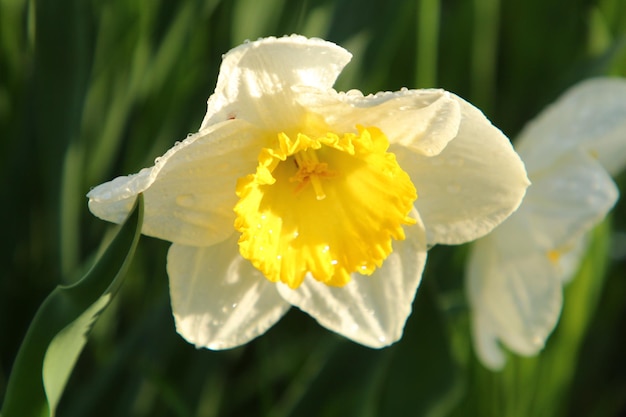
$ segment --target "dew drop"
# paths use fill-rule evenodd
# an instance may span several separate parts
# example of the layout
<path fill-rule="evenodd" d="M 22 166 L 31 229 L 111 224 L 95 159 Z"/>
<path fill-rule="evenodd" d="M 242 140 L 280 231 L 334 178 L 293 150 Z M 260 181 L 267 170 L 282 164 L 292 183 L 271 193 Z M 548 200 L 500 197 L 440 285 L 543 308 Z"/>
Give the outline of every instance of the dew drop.
<path fill-rule="evenodd" d="M 454 194 L 458 193 L 461 189 L 460 185 L 456 184 L 449 184 L 446 188 L 446 190 L 450 193 Z"/>
<path fill-rule="evenodd" d="M 213 350 L 221 350 L 225 348 L 225 343 L 221 342 L 212 342 L 207 345 L 207 347 L 208 349 Z M 200 347 L 196 346 L 196 349 L 200 349 Z"/>
<path fill-rule="evenodd" d="M 349 97 L 362 97 L 363 95 L 361 91 L 357 89 L 350 89 L 352 90 L 348 90 L 345 94 Z"/>
<path fill-rule="evenodd" d="M 379 342 L 384 343 L 388 342 L 387 341 L 387 338 L 384 336 L 379 336 L 378 338 Z"/>
<path fill-rule="evenodd" d="M 408 90 L 408 88 L 407 87 L 403 87 L 399 90 L 402 92 L 407 92 Z"/>
<path fill-rule="evenodd" d="M 327 245 L 322 249 L 322 253 L 327 253 L 329 250 L 329 246 Z"/>
<path fill-rule="evenodd" d="M 331 259 L 331 263 L 332 265 L 336 265 L 338 264 L 338 260 L 334 259 L 332 261 Z"/>

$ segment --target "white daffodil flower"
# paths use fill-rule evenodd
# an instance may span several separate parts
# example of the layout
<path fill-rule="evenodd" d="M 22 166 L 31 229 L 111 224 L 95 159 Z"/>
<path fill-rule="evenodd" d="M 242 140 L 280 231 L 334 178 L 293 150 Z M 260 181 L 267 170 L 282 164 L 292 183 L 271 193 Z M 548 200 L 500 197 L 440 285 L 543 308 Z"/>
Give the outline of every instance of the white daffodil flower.
<path fill-rule="evenodd" d="M 352 54 L 331 42 L 295 36 L 263 39 L 236 47 L 224 56 L 215 92 L 208 100 L 208 111 L 199 131 L 176 145 L 156 161 L 154 166 L 96 187 L 88 194 L 90 210 L 98 217 L 113 222 L 122 222 L 138 192 L 144 194 L 146 210 L 142 233 L 173 242 L 168 254 L 171 301 L 178 332 L 195 346 L 221 349 L 239 346 L 266 332 L 293 304 L 309 314 L 322 325 L 361 344 L 378 348 L 399 340 L 423 271 L 428 245 L 440 243 L 456 244 L 473 240 L 489 232 L 519 206 L 528 183 L 524 167 L 506 137 L 487 120 L 481 112 L 457 96 L 442 90 L 409 90 L 365 96 L 357 91 L 338 93 L 331 87 Z"/>
<path fill-rule="evenodd" d="M 605 217 L 618 198 L 618 191 L 610 175 L 619 172 L 626 164 L 626 80 L 605 78 L 586 81 L 572 88 L 542 113 L 523 130 L 515 145 L 525 164 L 532 183 L 519 209 L 491 233 L 473 244 L 467 268 L 467 290 L 471 308 L 474 345 L 478 356 L 485 366 L 494 370 L 501 369 L 506 362 L 499 341 L 516 354 L 528 356 L 537 354 L 556 325 L 562 308 L 562 286 L 575 274 L 585 250 L 586 234 Z"/>

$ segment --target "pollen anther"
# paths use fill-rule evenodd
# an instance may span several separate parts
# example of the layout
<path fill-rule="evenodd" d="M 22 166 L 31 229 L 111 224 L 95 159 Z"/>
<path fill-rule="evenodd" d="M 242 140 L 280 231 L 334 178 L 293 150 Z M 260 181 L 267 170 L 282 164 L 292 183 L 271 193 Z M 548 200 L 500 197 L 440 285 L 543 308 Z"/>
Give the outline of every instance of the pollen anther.
<path fill-rule="evenodd" d="M 327 197 L 323 189 L 321 179 L 331 178 L 337 175 L 337 173 L 328 169 L 328 164 L 319 161 L 315 150 L 311 149 L 307 149 L 299 152 L 294 155 L 294 160 L 295 164 L 298 169 L 297 173 L 288 180 L 291 182 L 295 182 L 299 183 L 294 190 L 296 194 L 301 192 L 310 182 L 314 190 L 317 200 L 322 200 Z"/>

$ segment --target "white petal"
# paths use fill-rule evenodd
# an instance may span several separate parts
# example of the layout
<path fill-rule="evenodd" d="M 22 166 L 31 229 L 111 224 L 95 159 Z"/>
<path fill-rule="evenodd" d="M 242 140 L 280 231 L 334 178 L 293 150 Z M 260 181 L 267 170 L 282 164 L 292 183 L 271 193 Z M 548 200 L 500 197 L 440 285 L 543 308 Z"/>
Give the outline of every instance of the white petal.
<path fill-rule="evenodd" d="M 239 256 L 236 233 L 222 243 L 210 247 L 200 248 L 173 244 L 169 250 L 167 268 L 170 281 L 171 302 L 177 330 L 185 339 L 199 347 L 206 347 L 214 350 L 232 348 L 246 343 L 264 333 L 280 319 L 290 307 L 279 295 L 274 284 L 270 282 L 246 260 Z"/>
<path fill-rule="evenodd" d="M 497 333 L 497 326 L 493 325 L 490 320 L 490 315 L 484 310 L 477 308 L 473 308 L 471 316 L 471 323 L 472 337 L 475 353 L 484 366 L 492 370 L 501 370 L 506 363 L 506 358 L 502 349 L 500 346 Z"/>
<path fill-rule="evenodd" d="M 418 195 L 415 205 L 426 227 L 427 239 L 428 243 L 459 244 L 479 238 L 489 232 L 507 217 L 518 207 L 529 183 L 523 163 L 513 149 L 508 139 L 486 119 L 480 111 L 465 101 L 453 95 L 460 105 L 462 117 L 458 134 L 438 156 L 426 157 L 396 144 L 389 149 L 396 154 L 399 165 L 407 171 L 416 187 Z"/>
<path fill-rule="evenodd" d="M 580 83 L 563 94 L 557 101 L 547 108 L 535 119 L 527 124 L 516 142 L 516 147 L 527 163 L 528 172 L 542 169 L 551 164 L 553 160 L 569 150 L 581 146 L 599 160 L 602 165 L 614 176 L 626 167 L 626 80 L 614 78 L 598 78 Z"/>
<path fill-rule="evenodd" d="M 207 113 L 202 123 L 202 127 L 234 117 L 243 119 L 271 130 L 280 131 L 291 124 L 298 123 L 302 113 L 296 105 L 291 87 L 296 85 L 327 89 L 332 86 L 342 69 L 350 60 L 352 56 L 348 51 L 332 43 L 319 39 L 308 39 L 302 36 L 293 35 L 280 38 L 268 38 L 246 43 L 231 50 L 224 57 L 220 70 L 215 93 L 209 98 Z"/>
<path fill-rule="evenodd" d="M 394 250 L 379 269 L 371 276 L 353 275 L 353 279 L 343 287 L 330 287 L 308 276 L 299 288 L 293 290 L 283 284 L 279 285 L 279 291 L 285 299 L 318 320 L 319 324 L 356 342 L 374 348 L 379 348 L 392 344 L 401 338 L 405 323 L 411 312 L 411 306 L 420 282 L 426 258 L 426 248 L 424 232 L 419 219 L 417 224 L 406 228 L 406 240 L 394 242 Z"/>
<path fill-rule="evenodd" d="M 153 167 L 144 169 L 135 175 L 120 177 L 94 188 L 89 194 L 89 207 L 93 214 L 105 220 L 119 223 L 124 220 L 137 194 L 143 191 L 145 200 L 145 213 L 142 233 L 178 243 L 197 246 L 206 246 L 225 239 L 233 232 L 234 214 L 232 210 L 237 200 L 235 189 L 237 179 L 255 171 L 261 140 L 259 132 L 244 121 L 229 121 L 205 129 L 176 145 L 154 163 Z"/>
<path fill-rule="evenodd" d="M 532 183 L 520 208 L 490 234 L 473 245 L 467 269 L 467 286 L 472 313 L 474 343 L 479 357 L 486 366 L 497 369 L 504 365 L 504 358 L 497 343 L 499 339 L 513 352 L 524 355 L 535 355 L 542 347 L 557 323 L 562 304 L 562 285 L 571 279 L 584 252 L 586 233 L 603 219 L 617 197 L 617 191 L 613 182 L 601 165 L 584 152 L 573 151 L 557 160 L 550 169 L 542 171 L 531 177 Z"/>
<path fill-rule="evenodd" d="M 561 280 L 564 285 L 570 282 L 574 277 L 579 269 L 587 250 L 589 242 L 589 233 L 586 233 L 571 245 L 561 253 L 557 262 L 557 268 Z"/>
<path fill-rule="evenodd" d="M 558 272 L 550 261 L 538 251 L 516 256 L 504 256 L 496 240 L 491 235 L 476 242 L 472 247 L 467 269 L 467 288 L 472 314 L 474 344 L 479 357 L 484 364 L 493 369 L 500 369 L 504 364 L 504 358 L 498 343 L 498 339 L 514 352 L 524 355 L 533 355 L 543 348 L 545 341 L 554 328 L 560 314 L 562 303 L 562 287 Z M 522 239 L 526 237 L 525 230 L 518 230 L 516 236 L 509 236 L 510 239 Z"/>
<path fill-rule="evenodd" d="M 297 89 L 301 94 L 298 98 L 298 102 L 311 111 L 322 115 L 328 125 L 337 132 L 346 132 L 354 130 L 356 125 L 379 127 L 389 139 L 390 143 L 400 144 L 420 154 L 430 156 L 438 154 L 444 149 L 448 142 L 456 137 L 461 121 L 461 109 L 456 96 L 443 90 L 404 90 L 396 92 L 387 92 L 364 96 L 354 89 L 347 93 L 339 93 L 332 91 L 315 91 L 311 89 Z"/>
<path fill-rule="evenodd" d="M 533 243 L 538 250 L 560 250 L 566 252 L 573 248 L 581 237 L 603 219 L 618 199 L 618 191 L 614 182 L 601 165 L 584 151 L 573 150 L 554 161 L 552 165 L 544 170 L 531 173 L 532 184 L 527 191 L 521 210 L 528 212 L 529 222 L 526 226 L 532 233 Z"/>

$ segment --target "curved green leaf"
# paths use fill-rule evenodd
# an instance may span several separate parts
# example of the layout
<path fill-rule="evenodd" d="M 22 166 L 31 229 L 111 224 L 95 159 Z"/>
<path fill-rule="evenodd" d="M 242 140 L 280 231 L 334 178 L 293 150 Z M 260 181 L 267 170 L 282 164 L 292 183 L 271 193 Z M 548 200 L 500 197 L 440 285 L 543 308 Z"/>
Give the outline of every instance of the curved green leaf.
<path fill-rule="evenodd" d="M 69 286 L 57 286 L 44 301 L 37 312 L 27 332 L 19 351 L 9 380 L 2 412 L 3 417 L 53 416 L 70 374 L 86 341 L 87 334 L 98 317 L 110 303 L 123 282 L 124 277 L 135 251 L 139 239 L 143 217 L 143 197 L 139 195 L 134 208 L 113 240 L 89 272 L 76 284 Z"/>

